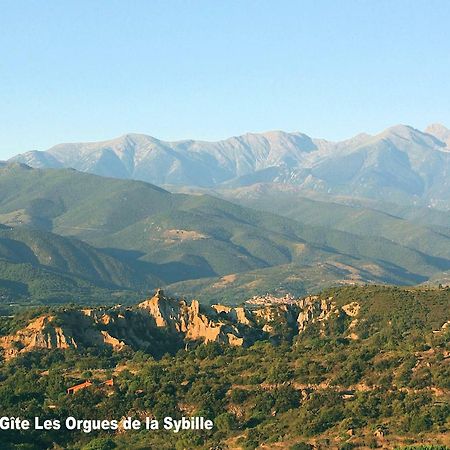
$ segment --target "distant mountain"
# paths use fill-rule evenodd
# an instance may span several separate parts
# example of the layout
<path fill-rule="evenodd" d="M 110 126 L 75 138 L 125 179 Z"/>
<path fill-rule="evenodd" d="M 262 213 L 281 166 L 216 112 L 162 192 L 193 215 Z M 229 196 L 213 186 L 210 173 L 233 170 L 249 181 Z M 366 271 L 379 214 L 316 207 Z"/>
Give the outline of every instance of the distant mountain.
<path fill-rule="evenodd" d="M 271 276 L 281 281 L 299 272 L 316 281 L 302 284 L 307 290 L 337 283 L 341 280 L 352 282 L 394 282 L 402 284 L 413 284 L 423 282 L 436 273 L 450 270 L 450 256 L 445 252 L 433 254 L 430 243 L 430 253 L 400 244 L 379 236 L 364 236 L 320 226 L 311 225 L 265 212 L 261 212 L 206 195 L 174 194 L 147 183 L 101 177 L 68 169 L 33 169 L 16 163 L 0 169 L 0 222 L 11 227 L 29 227 L 84 241 L 89 244 L 90 248 L 77 244 L 76 254 L 83 257 L 69 266 L 60 255 L 70 255 L 69 251 L 55 250 L 51 260 L 43 250 L 38 263 L 84 277 L 104 267 L 109 268 L 97 277 L 124 288 L 133 285 L 139 288 L 152 285 L 153 281 L 167 284 L 203 278 L 210 278 L 280 267 L 280 271 L 274 269 Z M 29 248 L 37 242 L 47 242 L 66 246 L 67 242 L 42 236 L 20 240 Z M 243 293 L 251 287 L 251 282 L 241 284 Z M 313 273 L 323 274 L 314 278 Z M 95 258 L 105 262 L 100 264 Z"/>
<path fill-rule="evenodd" d="M 443 209 L 450 209 L 450 181 L 448 175 L 450 168 L 449 130 L 441 125 L 432 125 L 424 132 L 400 124 L 374 136 L 363 134 L 341 142 L 331 142 L 320 139 L 313 139 L 302 133 L 288 133 L 277 131 L 258 134 L 248 134 L 216 142 L 194 141 L 165 142 L 146 135 L 130 134 L 113 140 L 93 143 L 61 144 L 43 152 L 33 151 L 16 156 L 13 160 L 40 168 L 52 168 L 71 167 L 81 171 L 107 176 L 147 181 L 159 185 L 193 186 L 210 188 L 219 187 L 238 187 L 271 182 L 293 184 L 306 191 L 313 191 L 334 195 L 343 195 L 375 199 L 389 199 L 394 202 L 429 205 Z"/>
<path fill-rule="evenodd" d="M 441 124 L 432 124 L 426 128 L 425 132 L 436 137 L 438 139 L 446 144 L 448 150 L 449 148 L 450 150 L 450 130 Z"/>
<path fill-rule="evenodd" d="M 438 257 L 447 257 L 450 253 L 450 213 L 442 212 L 428 208 L 424 211 L 414 207 L 406 208 L 397 208 L 387 205 L 383 209 L 383 205 L 377 204 L 351 204 L 339 203 L 337 199 L 331 198 L 327 201 L 323 198 L 319 199 L 304 197 L 302 191 L 294 188 L 272 184 L 259 184 L 241 188 L 216 190 L 215 193 L 228 200 L 236 202 L 244 206 L 270 212 L 294 219 L 305 224 L 324 227 L 348 232 L 354 234 L 366 236 L 377 236 L 385 238 L 404 246 Z"/>

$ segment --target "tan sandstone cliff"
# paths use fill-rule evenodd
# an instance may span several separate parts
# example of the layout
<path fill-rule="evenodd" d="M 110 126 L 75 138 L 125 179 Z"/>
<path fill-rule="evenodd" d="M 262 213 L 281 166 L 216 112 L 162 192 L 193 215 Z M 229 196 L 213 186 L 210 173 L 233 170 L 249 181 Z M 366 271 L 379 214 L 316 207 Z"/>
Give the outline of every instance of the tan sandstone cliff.
<path fill-rule="evenodd" d="M 295 335 L 303 332 L 306 328 L 315 323 L 320 325 L 340 314 L 344 314 L 356 322 L 360 306 L 354 302 L 339 309 L 331 298 L 324 299 L 317 296 L 311 296 L 284 304 L 269 304 L 247 307 L 233 307 L 221 305 L 205 306 L 195 300 L 190 303 L 167 297 L 162 290 L 157 290 L 154 296 L 140 303 L 135 307 L 121 307 L 78 309 L 63 309 L 51 314 L 44 314 L 32 320 L 23 328 L 7 336 L 0 337 L 0 348 L 6 360 L 31 350 L 79 348 L 97 346 L 106 346 L 118 351 L 128 347 L 136 349 L 151 349 L 155 342 L 170 342 L 172 338 L 183 341 L 214 342 L 235 346 L 247 345 L 259 339 L 265 339 L 279 332 L 280 328 L 290 330 Z"/>

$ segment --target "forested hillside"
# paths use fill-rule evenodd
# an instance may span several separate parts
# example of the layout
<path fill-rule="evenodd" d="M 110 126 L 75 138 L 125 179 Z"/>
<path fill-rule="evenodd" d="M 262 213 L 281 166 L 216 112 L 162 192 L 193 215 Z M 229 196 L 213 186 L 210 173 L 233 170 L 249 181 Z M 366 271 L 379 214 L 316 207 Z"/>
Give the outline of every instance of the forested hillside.
<path fill-rule="evenodd" d="M 370 214 L 361 228 L 374 229 L 374 234 L 353 228 L 351 232 L 339 230 L 339 214 L 335 214 L 337 220 L 311 220 L 312 211 L 296 214 L 295 220 L 241 206 L 206 195 L 172 194 L 155 186 L 142 182 L 105 178 L 66 169 L 56 170 L 40 170 L 13 163 L 0 169 L 0 223 L 15 230 L 3 230 L 14 237 L 4 238 L 1 250 L 3 288 L 8 291 L 8 298 L 22 298 L 27 289 L 32 298 L 37 297 L 26 287 L 17 285 L 24 264 L 31 264 L 33 271 L 47 274 L 49 270 L 52 277 L 81 278 L 83 282 L 110 289 L 131 289 L 138 293 L 155 286 L 186 282 L 182 287 L 185 294 L 198 295 L 200 285 L 214 300 L 226 298 L 215 286 L 223 286 L 223 276 L 235 281 L 233 295 L 240 291 L 242 300 L 250 293 L 263 293 L 268 287 L 272 290 L 294 285 L 294 292 L 301 293 L 336 284 L 355 283 L 377 283 L 416 284 L 426 282 L 431 276 L 450 270 L 449 239 L 444 230 L 438 231 L 422 227 L 402 227 L 401 221 L 387 230 L 388 221 L 372 226 Z M 259 283 L 266 275 L 275 283 Z M 327 208 L 319 208 L 324 218 Z M 52 291 L 47 291 L 48 296 L 54 298 Z M 19 232 L 16 227 L 28 228 Z M 68 291 L 64 286 L 59 292 Z"/>
<path fill-rule="evenodd" d="M 214 430 L 202 432 L 135 431 L 121 432 L 14 431 L 2 432 L 2 444 L 6 450 L 55 448 L 76 449 L 185 449 L 332 449 L 400 448 L 409 444 L 448 444 L 450 410 L 449 321 L 450 291 L 407 289 L 375 287 L 330 289 L 320 294 L 319 300 L 333 302 L 338 313 L 311 316 L 302 329 L 295 331 L 275 315 L 268 336 L 249 346 L 239 346 L 216 342 L 191 341 L 189 346 L 166 345 L 166 354 L 155 352 L 156 346 L 137 351 L 129 347 L 115 348 L 111 339 L 106 345 L 80 346 L 76 348 L 29 349 L 0 364 L 0 396 L 4 415 L 39 416 L 43 418 L 62 419 L 70 415 L 83 418 L 119 419 L 125 417 L 203 416 L 214 420 Z M 1 320 L 2 343 L 10 333 L 16 333 L 44 314 L 59 317 L 63 309 L 42 309 Z M 91 379 L 94 385 L 68 396 L 65 389 L 87 379 Z M 170 324 L 160 323 L 161 339 L 171 339 Z M 52 325 L 67 330 L 68 323 L 61 317 L 45 327 L 47 333 Z M 113 387 L 103 387 L 99 384 L 112 377 L 114 381 Z M 150 304 L 145 302 L 139 307 L 150 308 Z M 98 314 L 113 314 L 100 309 Z M 274 311 L 283 305 L 271 306 Z"/>

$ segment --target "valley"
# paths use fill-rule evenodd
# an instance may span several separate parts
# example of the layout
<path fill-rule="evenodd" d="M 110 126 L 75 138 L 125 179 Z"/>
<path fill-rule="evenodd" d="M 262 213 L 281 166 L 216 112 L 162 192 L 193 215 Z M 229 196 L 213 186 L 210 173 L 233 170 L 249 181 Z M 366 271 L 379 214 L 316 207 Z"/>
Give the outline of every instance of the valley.
<path fill-rule="evenodd" d="M 124 302 L 133 301 L 146 290 L 161 286 L 175 293 L 181 292 L 188 297 L 200 296 L 202 301 L 233 302 L 270 291 L 306 294 L 332 285 L 354 283 L 420 284 L 450 269 L 450 231 L 442 225 L 413 223 L 410 219 L 371 209 L 309 199 L 263 186 L 252 195 L 239 191 L 220 191 L 214 195 L 173 193 L 147 183 L 101 177 L 68 169 L 35 169 L 15 163 L 0 168 L 0 220 L 3 224 L 0 236 L 0 265 L 4 303 L 30 300 L 38 303 L 53 298 L 52 302 L 82 301 L 92 303 L 98 294 L 101 302 L 119 295 Z M 232 274 L 234 281 L 223 289 L 220 280 Z M 28 269 L 29 276 L 19 275 Z M 36 279 L 48 278 L 48 283 Z"/>

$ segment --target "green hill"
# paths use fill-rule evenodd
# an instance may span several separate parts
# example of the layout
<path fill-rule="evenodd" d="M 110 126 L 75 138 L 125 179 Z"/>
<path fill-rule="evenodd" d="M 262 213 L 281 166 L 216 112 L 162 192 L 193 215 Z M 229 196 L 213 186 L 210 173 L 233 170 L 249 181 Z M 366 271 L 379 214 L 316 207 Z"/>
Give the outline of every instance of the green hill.
<path fill-rule="evenodd" d="M 48 265 L 48 251 L 56 251 L 50 267 L 74 275 L 123 287 L 146 287 L 160 280 L 162 284 L 242 273 L 263 269 L 282 267 L 281 272 L 291 268 L 293 276 L 301 268 L 310 268 L 308 276 L 314 278 L 314 267 L 329 262 L 343 264 L 360 273 L 360 281 L 397 282 L 412 284 L 426 281 L 433 274 L 450 269 L 450 257 L 445 253 L 427 252 L 406 246 L 380 236 L 365 236 L 305 223 L 268 213 L 247 208 L 207 195 L 174 194 L 144 182 L 104 178 L 67 169 L 31 169 L 26 166 L 14 164 L 0 169 L 0 222 L 12 226 L 26 226 L 68 237 L 74 237 L 89 244 L 89 248 L 77 243 L 75 252 L 66 258 L 68 247 L 60 251 L 50 250 L 49 241 L 61 244 L 56 238 L 39 235 L 40 242 L 46 242 L 47 250 L 40 250 L 36 257 L 40 264 Z M 323 277 L 316 276 L 318 287 L 336 278 L 334 269 Z M 10 253 L 7 261 L 14 262 Z"/>
<path fill-rule="evenodd" d="M 219 191 L 220 196 L 248 207 L 273 213 L 293 219 L 307 225 L 318 226 L 364 236 L 382 237 L 403 246 L 437 257 L 448 258 L 450 254 L 450 217 L 446 212 L 429 209 L 425 211 L 420 208 L 406 207 L 402 208 L 389 205 L 371 205 L 366 202 L 349 204 L 339 203 L 339 199 L 326 201 L 309 198 L 300 195 L 298 191 L 290 189 L 284 190 L 272 185 L 261 185 L 257 188 L 253 187 L 234 190 L 227 190 Z M 376 208 L 384 208 L 384 211 Z"/>
<path fill-rule="evenodd" d="M 254 270 L 238 274 L 226 275 L 222 277 L 203 278 L 198 280 L 187 280 L 168 285 L 166 290 L 175 296 L 183 296 L 197 299 L 203 303 L 221 303 L 233 305 L 244 301 L 251 297 L 267 293 L 281 297 L 288 293 L 299 296 L 317 292 L 326 287 L 337 286 L 384 283 L 397 285 L 408 284 L 408 277 L 397 273 L 393 267 L 390 271 L 388 267 L 382 269 L 378 266 L 354 260 L 353 267 L 342 262 L 338 256 L 334 259 L 330 258 L 324 263 L 319 263 L 309 266 L 301 266 L 294 264 L 290 264 Z M 341 258 L 348 261 L 348 258 Z"/>
<path fill-rule="evenodd" d="M 123 290 L 125 296 L 135 299 L 135 293 L 149 289 L 161 284 L 160 280 L 147 274 L 142 273 L 108 254 L 74 238 L 63 237 L 52 233 L 24 227 L 13 228 L 0 226 L 0 296 L 4 302 L 28 299 L 35 301 L 55 301 L 62 302 L 75 301 L 79 302 L 86 301 L 91 302 L 94 297 L 98 301 L 108 301 L 115 291 Z M 127 295 L 124 291 L 130 291 Z"/>
<path fill-rule="evenodd" d="M 0 304 L 5 307 L 4 311 L 9 313 L 10 309 L 22 304 L 31 305 L 35 304 L 72 303 L 94 304 L 103 303 L 127 303 L 135 301 L 139 296 L 138 292 L 117 287 L 107 287 L 103 284 L 70 274 L 51 270 L 43 266 L 26 263 L 12 263 L 0 259 Z"/>
<path fill-rule="evenodd" d="M 144 286 L 156 286 L 160 280 L 149 278 L 146 281 L 143 275 L 110 255 L 83 242 L 73 238 L 62 237 L 53 233 L 32 229 L 15 227 L 17 228 L 0 228 L 0 259 L 15 263 L 26 263 L 36 266 L 40 265 L 50 270 L 66 273 L 112 287 L 137 288 Z"/>
<path fill-rule="evenodd" d="M 222 341 L 210 342 L 186 340 L 169 323 L 177 317 L 167 305 L 179 304 L 162 296 L 157 298 L 150 313 L 140 308 L 92 308 L 88 313 L 74 307 L 45 307 L 23 311 L 11 317 L 0 317 L 0 343 L 5 359 L 0 359 L 2 411 L 5 417 L 17 417 L 17 411 L 24 411 L 23 416 L 57 419 L 63 424 L 68 416 L 97 420 L 150 417 L 162 421 L 164 417 L 201 416 L 215 421 L 212 430 L 171 432 L 165 429 L 118 432 L 98 428 L 70 430 L 63 426 L 56 430 L 2 430 L 2 446 L 5 450 L 54 448 L 139 450 L 144 448 L 201 450 L 214 448 L 271 449 L 320 449 L 423 448 L 448 449 L 450 409 L 449 322 L 450 291 L 446 289 L 425 289 L 371 286 L 334 288 L 291 305 L 274 305 L 257 308 L 241 308 L 243 323 L 223 309 L 217 314 L 207 306 L 192 313 L 210 318 L 205 325 L 234 323 L 233 332 L 257 339 L 247 346 L 232 345 Z M 93 384 L 68 396 L 66 389 L 88 380 Z M 168 314 L 157 329 L 150 315 L 162 311 Z M 57 331 L 71 346 L 58 345 L 62 340 L 50 339 Z M 130 344 L 122 347 L 111 336 L 117 336 Z M 267 333 L 259 332 L 264 323 Z M 113 386 L 104 385 L 112 378 Z"/>

